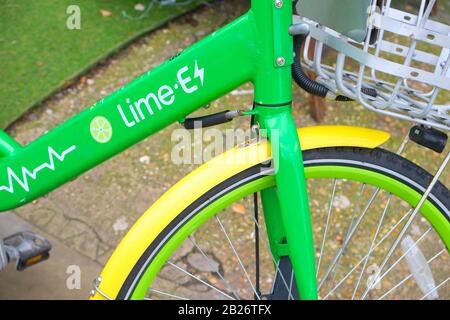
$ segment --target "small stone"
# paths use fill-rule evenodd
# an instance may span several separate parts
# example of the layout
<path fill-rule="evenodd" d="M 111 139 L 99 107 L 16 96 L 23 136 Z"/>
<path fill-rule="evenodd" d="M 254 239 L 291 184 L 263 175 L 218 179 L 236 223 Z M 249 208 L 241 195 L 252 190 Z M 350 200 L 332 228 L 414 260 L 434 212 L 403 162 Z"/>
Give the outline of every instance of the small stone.
<path fill-rule="evenodd" d="M 334 207 L 335 207 L 339 209 L 346 209 L 349 207 L 350 207 L 351 202 L 350 201 L 345 195 L 340 195 L 336 197 L 333 203 Z"/>
<path fill-rule="evenodd" d="M 148 156 L 143 156 L 139 158 L 139 162 L 146 165 L 150 163 L 150 157 Z"/>
<path fill-rule="evenodd" d="M 87 79 L 86 82 L 88 85 L 93 85 L 94 84 L 94 80 L 92 79 Z"/>
<path fill-rule="evenodd" d="M 113 225 L 113 229 L 115 232 L 119 232 L 126 231 L 128 228 L 128 224 L 125 217 L 119 217 L 115 222 Z"/>
<path fill-rule="evenodd" d="M 218 272 L 219 270 L 219 263 L 214 260 L 210 257 L 206 258 L 206 257 L 199 253 L 193 253 L 188 256 L 187 259 L 188 262 L 191 266 L 200 271 L 207 272 Z"/>
<path fill-rule="evenodd" d="M 144 4 L 140 3 L 139 3 L 135 5 L 134 9 L 137 11 L 141 11 L 141 12 L 145 10 L 145 8 L 146 8 Z"/>
<path fill-rule="evenodd" d="M 188 254 L 193 250 L 194 245 L 191 241 L 187 240 L 181 244 L 173 254 L 171 258 L 174 262 L 175 261 L 184 257 Z"/>
<path fill-rule="evenodd" d="M 162 268 L 161 272 L 157 275 L 165 279 L 167 279 L 177 284 L 182 285 L 187 283 L 191 280 L 190 276 L 184 273 L 179 271 L 173 267 L 169 265 L 166 265 L 166 266 Z M 186 269 L 186 265 L 182 264 L 177 264 L 180 268 L 185 269 Z"/>

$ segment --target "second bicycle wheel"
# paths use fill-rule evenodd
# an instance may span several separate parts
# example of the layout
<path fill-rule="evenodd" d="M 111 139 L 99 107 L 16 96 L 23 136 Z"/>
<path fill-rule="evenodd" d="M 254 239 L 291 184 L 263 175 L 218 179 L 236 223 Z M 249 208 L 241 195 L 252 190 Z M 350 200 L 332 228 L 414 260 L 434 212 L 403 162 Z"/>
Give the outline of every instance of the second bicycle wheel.
<path fill-rule="evenodd" d="M 341 147 L 304 151 L 304 158 L 315 241 L 317 278 L 320 299 L 450 299 L 450 262 L 449 258 L 450 236 L 450 198 L 448 189 L 438 182 L 416 216 L 413 210 L 432 179 L 431 175 L 408 160 L 385 150 Z M 211 189 L 196 200 L 175 218 L 150 245 L 134 267 L 123 285 L 117 299 L 250 299 L 268 297 L 280 283 L 289 293 L 287 298 L 295 298 L 292 273 L 281 277 L 280 266 L 270 253 L 263 213 L 256 222 L 253 210 L 253 194 L 275 186 L 275 181 L 270 168 L 261 164 L 241 172 Z M 398 246 L 391 250 L 393 244 L 402 233 Z M 259 249 L 256 253 L 255 238 L 259 240 Z"/>

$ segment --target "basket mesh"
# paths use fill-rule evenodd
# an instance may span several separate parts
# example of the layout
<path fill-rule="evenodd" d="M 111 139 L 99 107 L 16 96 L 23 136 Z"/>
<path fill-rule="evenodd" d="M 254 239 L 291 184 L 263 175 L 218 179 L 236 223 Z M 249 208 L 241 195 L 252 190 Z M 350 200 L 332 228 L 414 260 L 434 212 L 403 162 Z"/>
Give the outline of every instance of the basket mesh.
<path fill-rule="evenodd" d="M 344 95 L 358 101 L 370 110 L 446 130 L 450 130 L 450 103 L 448 99 L 450 87 L 450 27 L 444 23 L 431 20 L 431 13 L 436 0 L 418 0 L 418 7 L 408 6 L 408 12 L 403 8 L 396 8 L 390 0 L 372 0 L 368 23 L 368 33 L 364 42 L 359 43 L 305 17 L 300 17 L 301 22 L 309 24 L 310 32 L 305 44 L 303 55 L 304 66 L 318 75 L 317 81 L 329 88 L 335 95 Z M 364 88 L 376 89 L 377 96 L 366 96 Z"/>

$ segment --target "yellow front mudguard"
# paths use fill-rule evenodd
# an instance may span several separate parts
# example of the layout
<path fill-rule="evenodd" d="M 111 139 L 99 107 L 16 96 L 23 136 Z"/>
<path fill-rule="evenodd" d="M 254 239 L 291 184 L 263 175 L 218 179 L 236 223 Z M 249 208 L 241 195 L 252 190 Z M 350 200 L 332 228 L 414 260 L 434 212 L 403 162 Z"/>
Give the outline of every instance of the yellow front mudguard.
<path fill-rule="evenodd" d="M 128 232 L 109 260 L 101 275 L 97 290 L 92 298 L 96 299 L 115 298 L 127 277 L 143 253 L 166 226 L 182 211 L 198 198 L 215 186 L 244 170 L 254 166 L 271 158 L 271 150 L 270 145 L 266 140 L 243 147 L 237 147 L 226 152 L 201 166 L 180 181 L 169 190 L 146 211 Z M 298 129 L 302 150 L 309 150 L 318 148 L 343 146 L 354 147 L 375 148 L 386 142 L 389 138 L 389 134 L 381 131 L 357 127 L 345 126 L 317 126 Z"/>

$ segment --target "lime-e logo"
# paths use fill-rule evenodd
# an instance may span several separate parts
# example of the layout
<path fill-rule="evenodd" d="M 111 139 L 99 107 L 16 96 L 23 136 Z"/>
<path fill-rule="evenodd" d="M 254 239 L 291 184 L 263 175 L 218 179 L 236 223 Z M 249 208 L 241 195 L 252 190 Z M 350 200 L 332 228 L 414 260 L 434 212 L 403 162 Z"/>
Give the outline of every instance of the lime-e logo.
<path fill-rule="evenodd" d="M 117 109 L 124 123 L 128 128 L 136 126 L 163 109 L 171 106 L 176 101 L 176 97 L 178 93 L 190 94 L 194 93 L 204 85 L 204 80 L 205 68 L 200 68 L 197 60 L 192 67 L 184 66 L 178 70 L 175 83 L 171 84 L 164 84 L 153 92 L 149 92 L 144 96 L 133 101 L 129 97 L 125 99 L 126 106 L 122 108 L 122 104 L 117 104 Z"/>
<path fill-rule="evenodd" d="M 99 143 L 103 144 L 108 142 L 112 139 L 113 132 L 111 124 L 106 118 L 101 116 L 97 116 L 91 121 L 90 126 L 90 133 L 93 139 Z"/>

